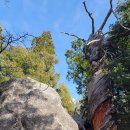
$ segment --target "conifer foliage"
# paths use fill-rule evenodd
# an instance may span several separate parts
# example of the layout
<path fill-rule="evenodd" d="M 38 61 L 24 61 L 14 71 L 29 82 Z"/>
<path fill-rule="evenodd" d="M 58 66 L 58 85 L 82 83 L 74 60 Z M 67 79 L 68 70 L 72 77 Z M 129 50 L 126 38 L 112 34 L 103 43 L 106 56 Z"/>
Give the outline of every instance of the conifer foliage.
<path fill-rule="evenodd" d="M 55 49 L 54 44 L 52 40 L 51 35 L 49 32 L 44 32 L 41 36 L 37 37 L 32 40 L 32 45 L 30 48 L 26 48 L 21 46 L 12 46 L 8 48 L 2 53 L 0 55 L 0 69 L 1 67 L 0 76 L 0 80 L 1 82 L 7 80 L 17 77 L 18 78 L 28 76 L 33 78 L 41 82 L 51 85 L 52 87 L 56 86 L 59 76 L 60 75 L 56 73 L 54 69 L 54 65 L 59 62 L 58 61 L 56 57 Z"/>

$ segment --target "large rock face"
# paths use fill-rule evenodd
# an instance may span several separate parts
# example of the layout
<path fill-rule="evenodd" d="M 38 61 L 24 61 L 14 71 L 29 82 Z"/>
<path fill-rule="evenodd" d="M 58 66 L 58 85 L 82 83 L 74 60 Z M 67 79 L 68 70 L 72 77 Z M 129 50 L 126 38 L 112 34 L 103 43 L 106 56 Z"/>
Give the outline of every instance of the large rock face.
<path fill-rule="evenodd" d="M 78 126 L 77 125 L 74 121 L 69 115 L 63 107 L 62 107 L 60 98 L 56 91 L 52 88 L 47 86 L 47 85 L 40 83 L 32 79 L 28 78 L 23 78 L 21 79 L 17 79 L 10 81 L 5 82 L 0 84 L 0 130 L 78 130 Z"/>

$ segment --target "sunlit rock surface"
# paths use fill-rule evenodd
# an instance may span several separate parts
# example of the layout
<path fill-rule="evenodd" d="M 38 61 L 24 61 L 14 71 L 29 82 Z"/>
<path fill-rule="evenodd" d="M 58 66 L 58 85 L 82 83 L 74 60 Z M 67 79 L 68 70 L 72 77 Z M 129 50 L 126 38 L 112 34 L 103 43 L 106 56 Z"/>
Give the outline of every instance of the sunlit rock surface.
<path fill-rule="evenodd" d="M 17 79 L 10 81 L 5 82 L 0 84 L 0 130 L 78 130 L 78 127 L 74 120 L 71 117 L 62 106 L 60 98 L 56 91 L 53 88 L 49 87 L 45 84 L 43 84 L 34 80 L 30 78 L 20 78 L 22 79 Z"/>

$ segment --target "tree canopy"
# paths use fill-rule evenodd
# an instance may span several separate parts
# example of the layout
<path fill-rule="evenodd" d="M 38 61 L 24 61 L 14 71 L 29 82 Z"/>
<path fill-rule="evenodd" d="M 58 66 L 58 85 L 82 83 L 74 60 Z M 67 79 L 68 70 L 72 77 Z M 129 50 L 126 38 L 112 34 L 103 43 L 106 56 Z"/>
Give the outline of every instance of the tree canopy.
<path fill-rule="evenodd" d="M 68 70 L 67 77 L 70 81 L 72 79 L 77 85 L 77 91 L 80 95 L 83 91 L 83 90 L 86 86 L 86 85 L 90 80 L 93 74 L 93 69 L 89 63 L 88 60 L 84 59 L 83 55 L 83 51 L 84 43 L 79 39 L 76 41 L 72 41 L 71 46 L 72 49 L 71 50 L 67 50 L 65 56 L 66 56 L 66 60 L 68 65 Z"/>
<path fill-rule="evenodd" d="M 63 104 L 63 105 L 67 110 L 71 115 L 73 111 L 74 112 L 75 107 L 74 109 L 74 106 L 73 101 L 71 97 L 68 89 L 65 83 L 62 83 L 58 85 L 58 92 L 61 98 L 61 100 Z"/>
<path fill-rule="evenodd" d="M 41 36 L 37 37 L 36 37 L 32 40 L 32 44 L 29 49 L 21 46 L 15 46 L 11 45 L 5 48 L 5 49 L 0 55 L 0 82 L 2 82 L 10 79 L 17 78 L 26 77 L 30 77 L 44 83 L 49 85 L 52 87 L 58 87 L 58 92 L 61 98 L 63 105 L 67 110 L 70 114 L 74 111 L 74 105 L 68 89 L 66 85 L 64 83 L 58 84 L 58 80 L 60 76 L 58 73 L 56 73 L 54 68 L 56 63 L 58 63 L 58 59 L 56 57 L 55 47 L 53 42 L 52 39 L 50 32 L 43 32 Z M 1 38 L 3 37 L 2 30 L 1 31 Z M 3 45 L 4 47 L 4 43 L 2 43 Z"/>
<path fill-rule="evenodd" d="M 55 49 L 51 36 L 52 35 L 48 32 L 44 32 L 41 36 L 37 37 L 32 40 L 32 44 L 33 46 L 29 48 L 25 48 L 21 46 L 12 46 L 5 50 L 0 56 L 0 69 L 1 67 L 0 76 L 0 80 L 1 82 L 15 77 L 19 78 L 21 77 L 28 76 L 33 78 L 39 81 L 50 85 L 53 87 L 56 85 L 59 77 L 59 74 L 56 73 L 54 69 L 54 66 L 58 61 L 56 57 Z"/>

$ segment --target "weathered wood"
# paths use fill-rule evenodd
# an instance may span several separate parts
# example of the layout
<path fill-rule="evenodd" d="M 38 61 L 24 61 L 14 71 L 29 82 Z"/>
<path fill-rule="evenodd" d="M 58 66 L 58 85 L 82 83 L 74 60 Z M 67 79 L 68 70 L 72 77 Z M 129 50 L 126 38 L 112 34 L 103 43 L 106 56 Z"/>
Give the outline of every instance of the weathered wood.
<path fill-rule="evenodd" d="M 94 22 L 94 18 L 93 18 L 91 13 L 89 12 L 85 3 L 86 2 L 83 2 L 85 10 L 91 19 L 92 21 L 92 32 L 89 37 L 88 40 L 85 40 L 73 34 L 65 33 L 63 34 L 65 34 L 76 37 L 84 42 L 83 53 L 83 58 L 87 59 L 92 67 L 94 68 L 95 72 L 92 79 L 89 84 L 88 87 L 88 100 L 89 112 L 88 110 L 90 121 L 91 121 L 91 125 L 93 128 L 93 130 L 117 130 L 117 126 L 115 116 L 116 118 L 116 114 L 115 108 L 113 103 L 112 86 L 111 81 L 109 75 L 108 75 L 103 72 L 104 66 L 104 59 L 108 57 L 112 57 L 111 51 L 110 53 L 109 51 L 110 39 L 114 38 L 116 36 L 106 37 L 106 34 L 108 34 L 111 32 L 104 33 L 104 35 L 102 31 L 105 25 L 111 14 L 112 13 L 114 13 L 112 2 L 114 0 L 110 0 L 110 8 L 100 28 L 95 33 Z M 121 25 L 123 28 L 127 30 L 125 33 L 121 34 L 121 36 L 129 33 L 130 29 L 125 27 Z"/>
<path fill-rule="evenodd" d="M 89 116 L 93 130 L 117 130 L 116 119 L 115 120 L 116 114 L 114 113 L 116 113 L 114 105 L 112 99 L 113 101 L 112 87 L 111 80 L 109 75 L 104 73 L 104 59 L 107 58 L 108 53 L 107 48 L 108 44 L 111 44 L 106 40 L 109 38 L 103 37 L 103 36 L 102 32 L 99 31 L 94 34 L 95 35 L 90 35 L 88 42 L 92 44 L 87 44 L 87 50 L 86 57 L 89 57 L 89 61 L 92 66 L 93 67 L 95 68 L 95 72 L 93 76 L 93 77 L 88 85 L 88 96 Z M 100 39 L 101 40 L 96 40 L 96 39 Z M 92 42 L 93 41 L 95 42 Z"/>
<path fill-rule="evenodd" d="M 112 93 L 111 82 L 109 76 L 109 75 L 104 74 L 100 69 L 96 75 L 95 74 L 88 86 L 88 95 L 89 109 L 90 119 L 94 130 L 117 130 L 117 127 L 115 121 L 115 108 L 112 101 Z"/>
<path fill-rule="evenodd" d="M 88 54 L 87 52 L 87 57 L 89 57 L 89 61 L 91 65 L 95 68 L 95 72 L 88 86 L 88 100 L 89 112 L 89 116 L 93 129 L 94 130 L 117 130 L 116 120 L 115 117 L 116 117 L 115 114 L 116 113 L 115 108 L 113 104 L 113 100 L 112 87 L 111 80 L 109 75 L 104 73 L 103 71 L 104 69 L 104 60 L 107 56 L 107 49 L 106 45 L 109 44 L 107 40 L 107 38 L 102 38 L 102 33 L 100 33 L 98 32 L 91 36 L 89 40 L 90 42 L 95 40 L 96 39 L 101 39 L 98 41 L 96 41 L 91 44 L 90 43 L 87 47 Z"/>

